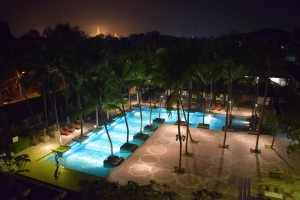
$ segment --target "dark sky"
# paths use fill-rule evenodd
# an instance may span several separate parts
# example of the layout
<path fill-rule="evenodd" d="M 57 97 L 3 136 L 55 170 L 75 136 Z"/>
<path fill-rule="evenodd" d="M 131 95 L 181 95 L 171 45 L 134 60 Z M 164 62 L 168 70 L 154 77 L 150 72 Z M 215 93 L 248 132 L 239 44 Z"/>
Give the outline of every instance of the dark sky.
<path fill-rule="evenodd" d="M 151 31 L 157 31 L 163 34 L 188 37 L 194 35 L 201 37 L 217 36 L 228 33 L 232 30 L 237 30 L 240 32 L 249 32 L 264 28 L 276 28 L 288 31 L 293 32 L 296 27 L 300 25 L 300 0 L 106 0 L 108 1 L 100 0 L 0 0 L 0 21 L 7 21 L 13 34 L 19 36 L 30 29 L 36 29 L 41 32 L 48 26 L 54 27 L 56 23 L 69 23 L 72 27 L 77 26 L 88 35 L 95 35 L 98 25 L 101 32 L 126 36 L 132 33 L 143 33 Z"/>

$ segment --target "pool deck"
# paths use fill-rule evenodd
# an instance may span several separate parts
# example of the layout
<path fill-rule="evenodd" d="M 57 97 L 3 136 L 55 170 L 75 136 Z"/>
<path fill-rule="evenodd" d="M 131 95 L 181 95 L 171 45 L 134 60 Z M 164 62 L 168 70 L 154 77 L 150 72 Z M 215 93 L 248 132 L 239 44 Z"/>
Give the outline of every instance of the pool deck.
<path fill-rule="evenodd" d="M 214 131 L 205 129 L 191 128 L 191 134 L 194 140 L 198 140 L 198 143 L 188 142 L 188 151 L 192 156 L 182 155 L 182 166 L 185 170 L 185 174 L 178 174 L 173 171 L 174 167 L 178 167 L 179 161 L 179 142 L 174 139 L 177 133 L 177 126 L 174 125 L 164 124 L 157 129 L 138 149 L 119 166 L 117 167 L 108 175 L 107 180 L 123 183 L 129 180 L 144 184 L 149 183 L 150 180 L 154 180 L 159 183 L 166 183 L 184 199 L 191 199 L 190 194 L 198 189 L 205 188 L 222 192 L 225 195 L 225 199 L 238 199 L 239 195 L 249 188 L 253 197 L 268 195 L 271 196 L 277 196 L 277 199 L 300 199 L 300 156 L 299 152 L 289 155 L 285 151 L 287 141 L 283 135 L 279 132 L 274 145 L 274 149 L 269 148 L 273 137 L 265 135 L 261 135 L 259 141 L 259 148 L 262 154 L 251 153 L 250 148 L 255 148 L 256 136 L 244 133 L 227 132 L 227 137 L 226 144 L 229 145 L 229 149 L 218 148 L 218 145 L 223 143 L 224 131 Z M 79 181 L 83 179 L 93 180 L 101 178 L 48 164 L 40 160 L 51 154 L 51 150 L 59 145 L 59 136 L 45 143 L 40 143 L 21 152 L 18 154 L 29 154 L 31 161 L 26 167 L 31 171 L 25 175 L 64 188 L 79 191 Z M 62 137 L 63 144 L 67 144 L 76 136 L 80 134 L 79 129 L 71 135 Z M 249 116 L 249 110 L 240 109 L 236 109 L 235 114 L 242 116 Z M 87 132 L 93 125 L 89 123 L 84 123 L 84 132 Z M 181 131 L 185 136 L 186 128 L 182 125 Z M 185 151 L 185 142 L 183 146 L 183 151 Z M 223 111 L 215 111 L 222 113 Z"/>

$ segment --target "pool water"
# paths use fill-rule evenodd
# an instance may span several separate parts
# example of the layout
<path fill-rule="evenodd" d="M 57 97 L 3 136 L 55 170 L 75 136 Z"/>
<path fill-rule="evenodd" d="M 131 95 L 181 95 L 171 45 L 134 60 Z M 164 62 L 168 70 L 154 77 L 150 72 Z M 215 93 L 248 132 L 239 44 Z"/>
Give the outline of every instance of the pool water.
<path fill-rule="evenodd" d="M 65 168 L 71 169 L 77 171 L 102 177 L 106 177 L 113 168 L 105 167 L 103 166 L 103 162 L 110 154 L 110 145 L 104 128 L 97 132 L 91 132 L 88 134 L 89 138 L 85 141 L 81 143 L 79 142 L 74 142 L 70 143 L 71 149 L 63 154 L 63 156 L 59 158 L 59 164 Z M 108 128 L 113 145 L 114 155 L 121 156 L 125 159 L 132 154 L 129 152 L 120 152 L 120 148 L 126 141 L 126 136 L 127 132 L 124 118 L 117 118 L 115 122 L 107 127 Z M 127 118 L 128 120 L 130 133 L 129 138 L 130 142 L 140 146 L 143 141 L 139 140 L 134 140 L 133 136 L 140 131 L 140 118 L 139 109 L 135 108 L 133 112 L 127 112 Z M 217 114 L 206 114 L 204 120 L 205 123 L 210 124 L 210 130 L 221 130 L 224 125 L 225 115 Z M 166 124 L 174 124 L 177 120 L 177 111 L 167 112 L 166 109 L 161 109 L 160 118 L 164 118 Z M 233 126 L 237 127 L 240 131 L 246 130 L 249 125 L 248 119 L 238 118 L 234 118 L 232 122 Z M 190 126 L 197 127 L 198 123 L 202 122 L 203 113 L 199 112 L 190 113 Z M 149 107 L 142 107 L 143 127 L 150 123 Z M 56 164 L 55 155 L 52 155 L 44 161 L 54 165 Z M 152 120 L 159 117 L 159 108 L 152 109 Z M 151 135 L 152 131 L 144 131 L 144 133 Z M 183 114 L 181 111 L 181 120 L 185 120 Z"/>

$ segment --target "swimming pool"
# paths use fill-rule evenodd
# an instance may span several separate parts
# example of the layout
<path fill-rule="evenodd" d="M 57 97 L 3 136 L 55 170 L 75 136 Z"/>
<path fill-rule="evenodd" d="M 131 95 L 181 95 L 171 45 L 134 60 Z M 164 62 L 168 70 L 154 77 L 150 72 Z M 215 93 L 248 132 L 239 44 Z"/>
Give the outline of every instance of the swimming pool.
<path fill-rule="evenodd" d="M 81 143 L 79 142 L 74 142 L 70 143 L 71 149 L 63 154 L 63 155 L 59 160 L 60 165 L 66 168 L 102 177 L 106 177 L 113 168 L 104 167 L 103 162 L 110 154 L 110 145 L 105 130 L 103 129 L 97 132 L 90 132 L 88 139 Z M 117 118 L 115 122 L 107 127 L 108 128 L 113 145 L 114 155 L 121 156 L 125 159 L 132 154 L 129 152 L 120 152 L 120 148 L 126 141 L 126 126 L 123 118 Z M 129 125 L 130 133 L 129 139 L 131 143 L 137 144 L 139 147 L 143 141 L 139 140 L 134 140 L 133 136 L 140 131 L 140 116 L 138 108 L 135 108 L 134 111 L 126 113 Z M 217 114 L 205 114 L 205 123 L 209 123 L 212 130 L 221 130 L 224 125 L 225 115 Z M 165 123 L 170 124 L 174 124 L 177 120 L 177 111 L 175 110 L 170 113 L 165 110 L 167 109 L 161 109 L 160 118 L 165 118 Z M 202 120 L 203 113 L 199 112 L 190 113 L 190 125 L 197 128 L 198 123 L 203 121 Z M 150 116 L 149 111 L 149 107 L 142 107 L 143 115 L 143 127 L 149 124 Z M 247 127 L 248 121 L 242 118 L 233 118 L 233 125 L 237 124 L 242 128 Z M 152 109 L 152 120 L 159 117 L 159 109 Z M 55 155 L 52 155 L 44 161 L 54 165 L 55 165 Z M 145 131 L 145 133 L 151 135 L 152 131 Z M 181 111 L 181 119 L 184 120 L 183 114 Z"/>

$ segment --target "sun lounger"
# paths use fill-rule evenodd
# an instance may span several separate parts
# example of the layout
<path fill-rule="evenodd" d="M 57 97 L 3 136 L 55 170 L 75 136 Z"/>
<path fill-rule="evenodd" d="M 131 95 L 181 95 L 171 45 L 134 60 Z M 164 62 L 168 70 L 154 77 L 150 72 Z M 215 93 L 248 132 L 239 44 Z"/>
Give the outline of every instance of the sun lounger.
<path fill-rule="evenodd" d="M 70 133 L 70 132 L 65 130 L 62 128 L 61 130 L 60 128 L 60 134 L 62 135 L 66 135 L 67 137 Z"/>
<path fill-rule="evenodd" d="M 215 110 L 215 104 L 212 104 L 210 108 L 211 110 Z"/>
<path fill-rule="evenodd" d="M 72 127 L 77 130 L 80 129 L 80 125 L 76 124 L 70 124 L 70 127 Z"/>
<path fill-rule="evenodd" d="M 220 111 L 222 110 L 222 106 L 220 105 L 218 105 L 217 110 Z"/>
<path fill-rule="evenodd" d="M 75 129 L 73 130 L 74 129 L 67 127 L 69 126 L 64 126 L 62 129 L 65 131 L 72 133 L 76 130 Z"/>
<path fill-rule="evenodd" d="M 68 125 L 68 127 L 69 131 L 73 133 L 74 131 L 75 133 L 75 128 L 70 125 Z"/>

